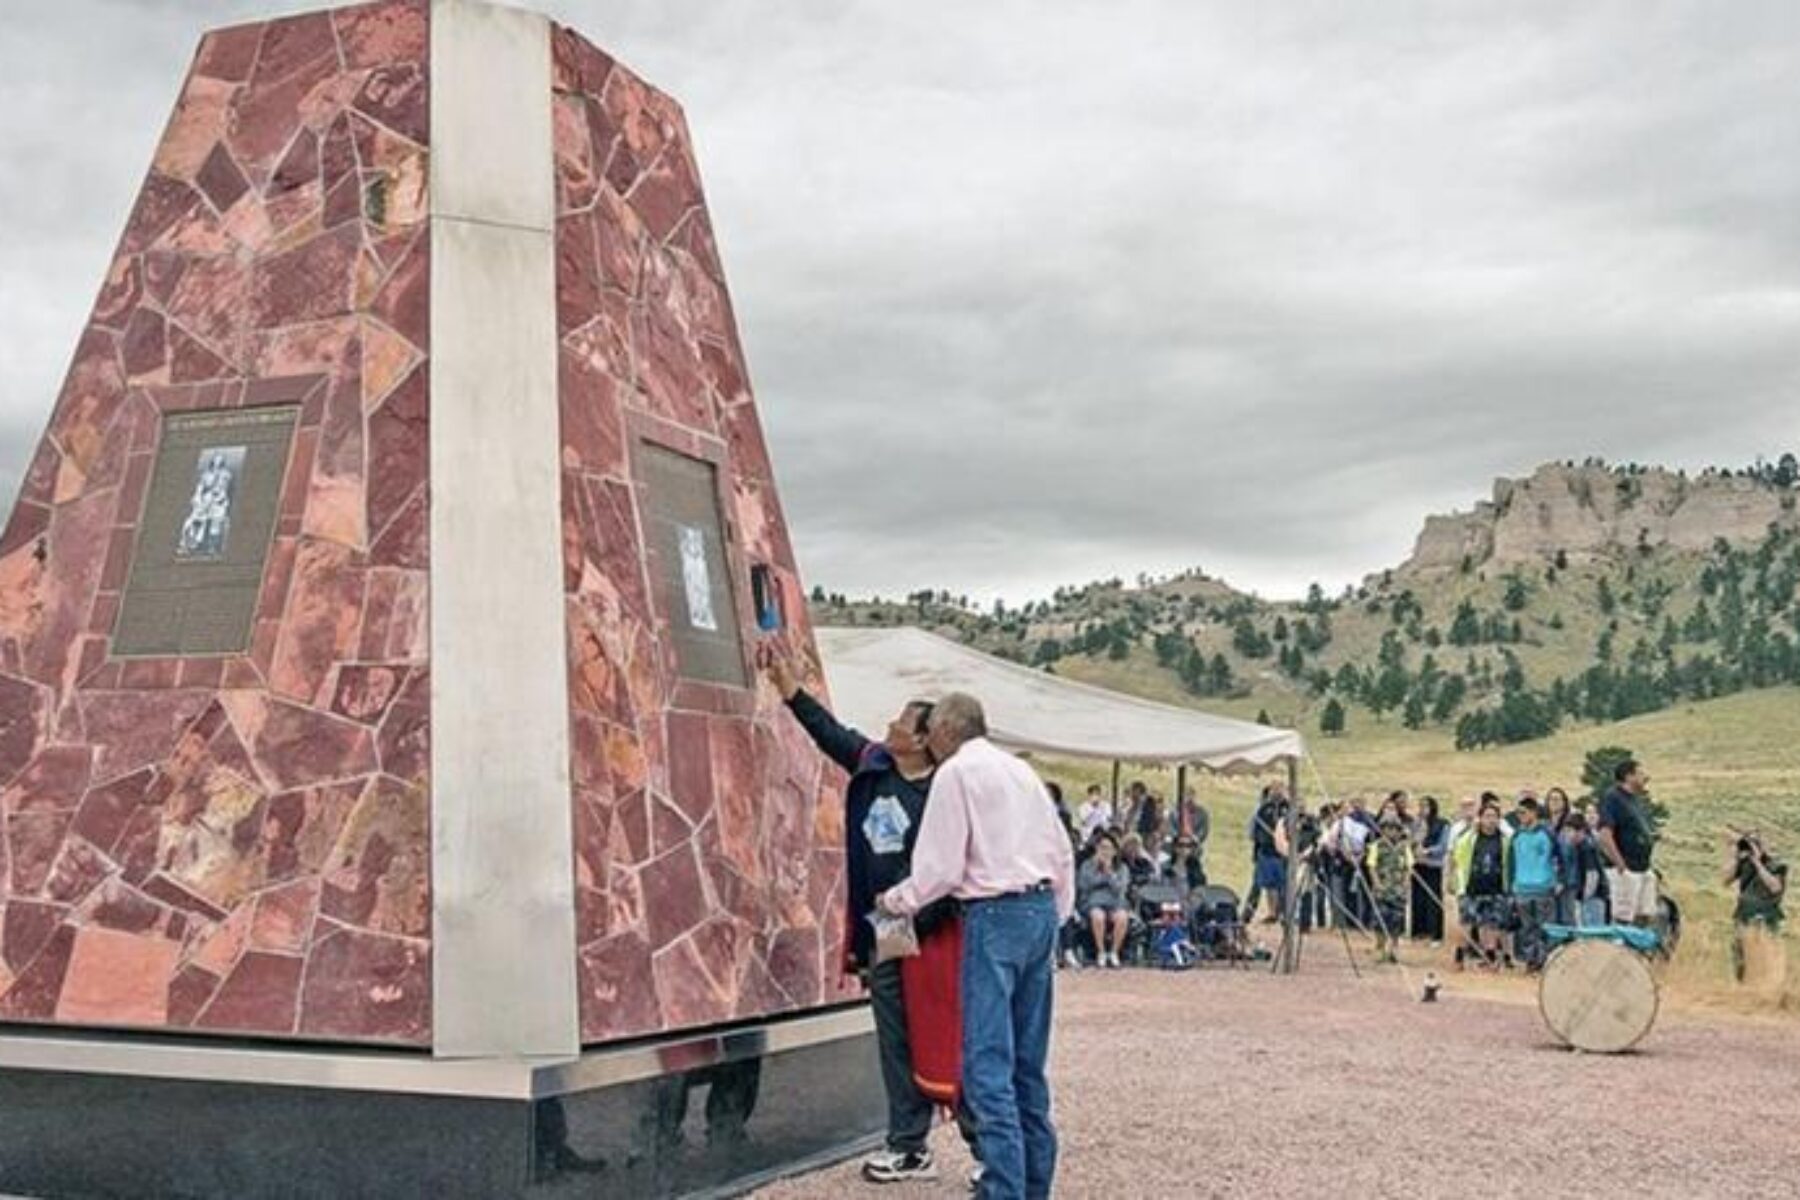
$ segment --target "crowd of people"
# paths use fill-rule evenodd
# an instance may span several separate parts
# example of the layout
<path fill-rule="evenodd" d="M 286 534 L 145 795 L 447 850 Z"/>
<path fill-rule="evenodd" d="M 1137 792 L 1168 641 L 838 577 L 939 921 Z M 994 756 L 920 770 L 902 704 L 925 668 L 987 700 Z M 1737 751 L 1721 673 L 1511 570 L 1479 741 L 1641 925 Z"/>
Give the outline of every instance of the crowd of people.
<path fill-rule="evenodd" d="M 1638 761 L 1625 761 L 1601 796 L 1572 801 L 1564 788 L 1522 789 L 1508 800 L 1492 790 L 1462 798 L 1451 813 L 1434 797 L 1391 791 L 1374 804 L 1362 795 L 1297 809 L 1280 783 L 1262 788 L 1247 831 L 1252 867 L 1240 920 L 1278 923 L 1294 888 L 1296 921 L 1303 932 L 1328 928 L 1365 933 L 1382 960 L 1395 961 L 1401 942 L 1453 943 L 1455 969 L 1538 971 L 1548 957 L 1547 926 L 1656 925 L 1666 935 L 1680 911 L 1658 892 L 1647 773 Z M 1115 806 L 1096 784 L 1076 811 L 1063 810 L 1078 861 L 1076 915 L 1062 941 L 1065 965 L 1121 966 L 1126 946 L 1144 927 L 1136 897 L 1146 882 L 1173 883 L 1188 891 L 1206 885 L 1205 850 L 1212 820 L 1190 791 L 1175 810 L 1136 782 Z M 1751 930 L 1780 931 L 1787 869 L 1755 833 L 1731 830 L 1722 880 L 1737 890 L 1734 970 L 1743 977 L 1742 935 Z"/>

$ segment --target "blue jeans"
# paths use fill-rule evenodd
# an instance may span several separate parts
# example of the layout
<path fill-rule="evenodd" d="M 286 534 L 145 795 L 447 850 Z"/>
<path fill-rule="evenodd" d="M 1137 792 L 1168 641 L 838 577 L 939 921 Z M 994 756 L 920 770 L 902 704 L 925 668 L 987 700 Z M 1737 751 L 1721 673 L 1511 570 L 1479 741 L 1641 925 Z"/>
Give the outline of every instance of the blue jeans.
<path fill-rule="evenodd" d="M 1048 891 L 967 903 L 965 907 L 961 997 L 963 1012 L 963 1084 L 966 1101 L 976 1122 L 981 1161 L 985 1169 L 978 1194 L 984 1200 L 1039 1200 L 1050 1196 L 1057 1152 L 1046 1069 L 1052 1014 L 1054 963 L 1058 926 L 1053 897 Z"/>

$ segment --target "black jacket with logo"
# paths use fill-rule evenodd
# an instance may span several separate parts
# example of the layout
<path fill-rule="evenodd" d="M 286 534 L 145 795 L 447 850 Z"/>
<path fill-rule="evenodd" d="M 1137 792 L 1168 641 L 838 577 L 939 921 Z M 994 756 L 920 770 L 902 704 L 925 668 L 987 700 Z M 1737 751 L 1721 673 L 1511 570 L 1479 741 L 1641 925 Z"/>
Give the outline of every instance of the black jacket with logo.
<path fill-rule="evenodd" d="M 872 965 L 873 930 L 866 916 L 873 911 L 876 896 L 910 876 L 911 861 L 932 778 L 908 779 L 899 770 L 886 746 L 841 723 L 809 693 L 800 689 L 788 702 L 789 708 L 820 750 L 852 776 L 845 793 L 846 866 L 850 969 L 861 970 Z M 934 902 L 916 916 L 915 925 L 921 935 L 934 928 L 955 905 L 950 900 Z"/>

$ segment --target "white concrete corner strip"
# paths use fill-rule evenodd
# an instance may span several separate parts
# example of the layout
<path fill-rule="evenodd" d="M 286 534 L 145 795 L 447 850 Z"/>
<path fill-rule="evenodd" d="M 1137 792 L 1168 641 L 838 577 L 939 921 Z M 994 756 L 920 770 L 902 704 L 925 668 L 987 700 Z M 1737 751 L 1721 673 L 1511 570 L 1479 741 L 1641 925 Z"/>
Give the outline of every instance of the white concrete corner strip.
<path fill-rule="evenodd" d="M 433 1052 L 440 1057 L 574 1056 L 579 1045 L 561 531 L 550 27 L 541 15 L 465 0 L 434 0 L 431 11 L 430 284 L 430 576 Z"/>

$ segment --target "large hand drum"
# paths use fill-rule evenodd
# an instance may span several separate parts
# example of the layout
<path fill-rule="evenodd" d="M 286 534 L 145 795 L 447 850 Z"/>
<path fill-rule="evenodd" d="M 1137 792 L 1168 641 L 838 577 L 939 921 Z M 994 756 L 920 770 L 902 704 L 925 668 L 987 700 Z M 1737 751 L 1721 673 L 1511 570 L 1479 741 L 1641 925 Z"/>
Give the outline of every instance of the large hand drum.
<path fill-rule="evenodd" d="M 1599 940 L 1580 940 L 1562 946 L 1548 958 L 1540 980 L 1539 1000 L 1541 1015 L 1553 1033 L 1566 1044 L 1580 1050 L 1599 1053 L 1620 1053 L 1633 1047 L 1652 1029 L 1659 1007 L 1659 987 L 1645 956 L 1623 945 Z"/>

